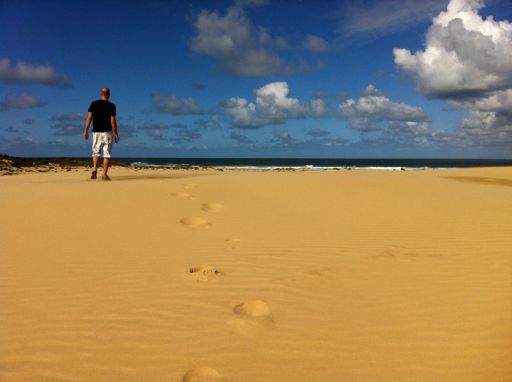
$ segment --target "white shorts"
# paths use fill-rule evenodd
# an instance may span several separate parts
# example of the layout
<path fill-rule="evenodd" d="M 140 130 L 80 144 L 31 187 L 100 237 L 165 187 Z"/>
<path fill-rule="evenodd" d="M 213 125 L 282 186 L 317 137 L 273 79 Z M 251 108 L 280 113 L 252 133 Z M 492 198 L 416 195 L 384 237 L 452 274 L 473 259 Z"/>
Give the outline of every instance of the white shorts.
<path fill-rule="evenodd" d="M 110 154 L 112 149 L 113 136 L 112 132 L 93 132 L 92 149 L 93 153 L 92 156 L 100 156 L 100 152 L 102 152 L 104 158 L 110 158 Z"/>

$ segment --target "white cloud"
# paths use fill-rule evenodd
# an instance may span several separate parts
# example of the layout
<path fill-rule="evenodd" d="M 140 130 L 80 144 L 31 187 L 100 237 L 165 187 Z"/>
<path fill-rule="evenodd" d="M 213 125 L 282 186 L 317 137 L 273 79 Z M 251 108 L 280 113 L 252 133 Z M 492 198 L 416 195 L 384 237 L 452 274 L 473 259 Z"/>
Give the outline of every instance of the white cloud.
<path fill-rule="evenodd" d="M 341 116 L 348 119 L 352 127 L 359 130 L 367 131 L 378 130 L 377 123 L 382 122 L 402 121 L 406 122 L 419 121 L 427 121 L 429 118 L 420 107 L 413 106 L 403 103 L 397 103 L 393 102 L 387 97 L 383 95 L 381 91 L 372 85 L 369 85 L 358 100 L 350 99 L 342 103 L 339 107 L 339 112 Z"/>
<path fill-rule="evenodd" d="M 77 136 L 82 134 L 84 129 L 84 125 L 80 123 L 72 122 L 60 122 L 50 126 L 54 131 L 54 135 L 57 136 Z"/>
<path fill-rule="evenodd" d="M 358 36 L 380 36 L 408 28 L 414 25 L 428 20 L 446 6 L 447 0 L 404 0 L 400 1 L 394 0 L 384 0 L 370 3 L 364 1 L 352 2 L 347 2 L 341 9 L 339 20 L 340 25 L 338 30 L 342 37 L 347 38 L 352 38 Z"/>
<path fill-rule="evenodd" d="M 329 48 L 328 44 L 326 40 L 318 36 L 312 35 L 308 35 L 305 39 L 303 43 L 303 47 L 307 50 L 314 53 L 319 53 L 326 52 Z"/>
<path fill-rule="evenodd" d="M 202 136 L 199 129 L 193 128 L 189 128 L 188 126 L 181 123 L 177 123 L 167 124 L 159 122 L 146 122 L 143 127 L 146 132 L 148 136 L 155 140 L 163 140 L 174 143 L 180 143 L 187 142 L 198 139 Z M 170 137 L 164 134 L 167 131 L 173 130 L 174 135 Z"/>
<path fill-rule="evenodd" d="M 144 123 L 143 127 L 146 132 L 146 134 L 150 137 L 155 140 L 161 140 L 165 138 L 164 135 L 164 131 L 169 129 L 172 127 L 171 126 L 163 123 L 157 122 L 148 122 Z"/>
<path fill-rule="evenodd" d="M 451 0 L 446 10 L 434 18 L 427 34 L 425 50 L 412 53 L 405 49 L 394 49 L 395 62 L 399 68 L 415 78 L 418 89 L 424 94 L 430 97 L 448 100 L 454 109 L 470 111 L 470 118 L 463 119 L 453 137 L 468 144 L 498 144 L 512 141 L 512 24 L 508 21 L 496 21 L 491 15 L 484 19 L 477 12 L 485 5 L 481 0 Z"/>
<path fill-rule="evenodd" d="M 41 107 L 46 104 L 40 100 L 35 96 L 31 95 L 27 93 L 22 93 L 21 95 L 17 96 L 10 95 L 6 95 L 2 101 L 0 101 L 0 111 L 7 111 L 11 109 L 27 109 L 32 108 Z"/>
<path fill-rule="evenodd" d="M 216 11 L 210 11 L 204 10 L 200 12 L 193 24 L 195 30 L 195 34 L 191 41 L 191 49 L 195 52 L 216 58 L 224 70 L 236 76 L 247 77 L 257 77 L 286 72 L 290 70 L 282 58 L 275 54 L 274 50 L 284 43 L 282 39 L 273 39 L 266 30 L 261 28 L 257 29 L 246 16 L 242 8 L 236 6 L 228 9 L 225 15 L 221 15 Z"/>
<path fill-rule="evenodd" d="M 173 95 L 158 94 L 152 96 L 151 99 L 156 110 L 156 111 L 164 113 L 169 113 L 173 115 L 190 115 L 201 114 L 203 113 L 201 108 L 196 102 L 193 98 L 189 97 L 185 98 L 179 98 Z"/>
<path fill-rule="evenodd" d="M 327 106 L 326 102 L 322 99 L 315 99 L 311 101 L 311 111 L 313 116 L 316 117 L 320 117 L 324 116 L 327 112 Z"/>
<path fill-rule="evenodd" d="M 298 140 L 291 135 L 287 130 L 279 129 L 275 129 L 273 133 L 273 139 L 270 140 L 270 142 L 279 144 L 284 146 L 288 146 L 299 143 L 298 142 Z"/>
<path fill-rule="evenodd" d="M 72 86 L 69 78 L 56 72 L 52 66 L 48 65 L 40 65 L 38 66 L 18 60 L 15 66 L 11 66 L 11 60 L 8 58 L 2 58 L 0 61 L 0 82 L 7 83 L 15 83 L 19 82 L 34 83 L 52 86 L 67 87 Z"/>
<path fill-rule="evenodd" d="M 493 92 L 487 96 L 455 103 L 456 107 L 470 110 L 471 117 L 463 119 L 459 127 L 459 132 L 466 134 L 473 142 L 483 144 L 512 143 L 512 89 Z"/>
<path fill-rule="evenodd" d="M 447 10 L 434 18 L 427 34 L 425 50 L 412 53 L 408 50 L 396 48 L 393 50 L 395 62 L 400 69 L 414 76 L 420 91 L 428 96 L 449 99 L 480 95 L 490 91 L 503 90 L 512 86 L 512 24 L 507 21 L 497 21 L 491 16 L 484 19 L 478 14 L 478 10 L 483 6 L 483 2 L 475 0 L 452 0 L 449 4 Z"/>
<path fill-rule="evenodd" d="M 223 105 L 225 110 L 231 117 L 233 126 L 243 128 L 255 128 L 267 125 L 283 124 L 289 119 L 304 118 L 310 114 L 309 108 L 302 102 L 295 98 L 289 98 L 289 88 L 287 82 L 272 82 L 256 90 L 256 102 L 250 102 L 244 98 L 232 98 L 227 100 Z"/>
<path fill-rule="evenodd" d="M 181 129 L 175 130 L 175 135 L 167 140 L 171 143 L 176 144 L 190 143 L 191 142 L 200 139 L 202 135 L 201 134 L 198 128 L 191 129 L 189 128 L 187 129 Z"/>

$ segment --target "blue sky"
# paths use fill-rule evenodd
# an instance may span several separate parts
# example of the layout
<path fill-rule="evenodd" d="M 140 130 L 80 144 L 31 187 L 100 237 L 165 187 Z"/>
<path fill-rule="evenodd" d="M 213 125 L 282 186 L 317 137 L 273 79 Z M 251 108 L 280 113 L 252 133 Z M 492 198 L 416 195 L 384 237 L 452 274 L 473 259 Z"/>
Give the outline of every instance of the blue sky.
<path fill-rule="evenodd" d="M 194 1 L 46 1 L 2 0 L 0 6 L 0 152 L 26 156 L 89 156 L 91 143 L 83 140 L 84 121 L 90 101 L 98 99 L 101 86 L 111 87 L 111 101 L 117 105 L 121 142 L 114 147 L 114 156 L 146 157 L 157 156 L 331 157 L 512 157 L 512 23 L 512 8 L 508 1 L 451 0 L 399 1 L 295 1 L 273 0 Z"/>

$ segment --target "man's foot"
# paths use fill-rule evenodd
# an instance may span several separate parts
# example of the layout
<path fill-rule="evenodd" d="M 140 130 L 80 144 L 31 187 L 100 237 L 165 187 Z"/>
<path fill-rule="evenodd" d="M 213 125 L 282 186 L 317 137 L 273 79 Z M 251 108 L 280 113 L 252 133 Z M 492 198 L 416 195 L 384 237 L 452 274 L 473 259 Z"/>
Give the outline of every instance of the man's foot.
<path fill-rule="evenodd" d="M 97 177 L 97 170 L 93 170 L 91 175 L 91 179 L 96 179 Z"/>
<path fill-rule="evenodd" d="M 106 181 L 110 181 L 111 180 L 109 176 L 107 175 L 103 175 L 102 178 L 102 180 Z"/>

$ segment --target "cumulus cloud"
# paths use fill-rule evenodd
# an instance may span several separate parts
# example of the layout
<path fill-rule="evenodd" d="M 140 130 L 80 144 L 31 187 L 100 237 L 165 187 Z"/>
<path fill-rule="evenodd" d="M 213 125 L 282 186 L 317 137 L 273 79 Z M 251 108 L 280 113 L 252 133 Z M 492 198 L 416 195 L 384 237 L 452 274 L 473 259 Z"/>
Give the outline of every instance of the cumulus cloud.
<path fill-rule="evenodd" d="M 143 126 L 145 131 L 148 136 L 155 140 L 172 142 L 173 143 L 181 143 L 199 139 L 201 135 L 198 129 L 193 129 L 182 123 L 177 123 L 169 124 L 158 122 L 146 122 Z M 165 133 L 172 131 L 173 135 L 169 136 Z"/>
<path fill-rule="evenodd" d="M 291 135 L 287 130 L 279 129 L 275 129 L 273 133 L 273 138 L 271 142 L 286 146 L 292 145 L 298 143 L 298 140 Z"/>
<path fill-rule="evenodd" d="M 254 144 L 257 142 L 256 141 L 246 135 L 241 133 L 240 129 L 233 129 L 230 134 L 229 137 L 230 139 L 234 140 L 239 143 L 244 144 Z"/>
<path fill-rule="evenodd" d="M 214 130 L 222 127 L 219 120 L 219 116 L 215 114 L 214 114 L 212 115 L 211 115 L 207 118 L 201 118 L 194 121 L 194 125 L 200 128 L 205 129 Z"/>
<path fill-rule="evenodd" d="M 57 123 L 50 126 L 54 131 L 54 135 L 59 136 L 72 136 L 79 135 L 83 134 L 84 128 L 84 124 L 80 123 L 72 122 L 59 122 L 61 123 Z"/>
<path fill-rule="evenodd" d="M 50 117 L 50 121 L 56 122 L 50 126 L 53 130 L 55 136 L 69 136 L 80 135 L 83 133 L 86 116 L 86 114 L 81 112 L 70 112 L 62 114 L 56 114 Z"/>
<path fill-rule="evenodd" d="M 421 2 L 416 0 L 384 0 L 371 3 L 366 1 L 348 2 L 341 8 L 339 20 L 340 26 L 338 30 L 342 37 L 347 38 L 382 35 L 390 34 L 397 31 L 406 29 L 421 22 L 427 21 L 438 12 L 445 8 L 447 0 L 422 0 Z"/>
<path fill-rule="evenodd" d="M 305 39 L 303 43 L 303 47 L 307 50 L 314 53 L 322 53 L 327 51 L 328 49 L 328 44 L 326 40 L 318 36 L 312 35 L 308 35 Z"/>
<path fill-rule="evenodd" d="M 313 100 L 310 105 L 295 98 L 289 97 L 289 88 L 287 82 L 272 82 L 256 90 L 256 98 L 255 102 L 250 102 L 244 98 L 231 98 L 226 101 L 222 105 L 224 109 L 231 117 L 233 126 L 241 128 L 256 128 L 268 125 L 276 125 L 285 123 L 288 119 L 297 119 L 309 117 L 318 117 L 322 115 L 326 112 L 326 106 L 323 100 Z"/>
<path fill-rule="evenodd" d="M 321 99 L 315 99 L 311 101 L 311 112 L 312 116 L 317 117 L 321 117 L 325 115 L 327 111 L 327 105 L 325 101 Z"/>
<path fill-rule="evenodd" d="M 427 146 L 433 143 L 436 139 L 436 134 L 439 134 L 426 122 L 402 121 L 394 121 L 389 123 L 387 127 L 384 131 L 384 137 L 398 143 L 399 142 L 403 144 L 409 144 L 414 143 L 418 145 Z"/>
<path fill-rule="evenodd" d="M 151 98 L 154 107 L 157 112 L 168 113 L 174 115 L 191 115 L 202 114 L 203 112 L 200 106 L 196 102 L 193 98 L 189 97 L 185 98 L 180 98 L 173 95 L 158 94 L 151 96 Z"/>
<path fill-rule="evenodd" d="M 167 124 L 156 122 L 148 122 L 144 123 L 143 127 L 145 131 L 148 136 L 155 140 L 161 140 L 165 138 L 164 135 L 164 131 L 170 129 L 170 126 Z"/>
<path fill-rule="evenodd" d="M 394 49 L 395 62 L 399 69 L 413 76 L 420 91 L 428 97 L 448 100 L 454 109 L 469 111 L 471 117 L 462 120 L 456 133 L 459 140 L 463 138 L 470 143 L 489 144 L 512 141 L 512 115 L 510 111 L 512 104 L 512 23 L 508 21 L 496 21 L 491 15 L 484 19 L 478 12 L 485 4 L 480 0 L 451 0 L 446 10 L 435 17 L 427 33 L 425 50 L 413 53 L 406 49 Z"/>
<path fill-rule="evenodd" d="M 246 16 L 242 7 L 235 6 L 229 8 L 224 16 L 215 11 L 202 10 L 198 15 L 193 24 L 195 30 L 195 34 L 190 42 L 191 49 L 195 52 L 215 58 L 225 71 L 236 76 L 247 77 L 258 77 L 287 72 L 291 69 L 274 51 L 283 43 L 282 39 L 274 39 L 264 28 L 256 28 Z"/>
<path fill-rule="evenodd" d="M 188 143 L 201 138 L 202 136 L 198 128 L 190 129 L 192 128 L 188 128 L 186 129 L 182 129 L 176 130 L 176 134 L 173 136 L 167 139 L 168 142 L 175 144 L 179 144 Z"/>
<path fill-rule="evenodd" d="M 355 100 L 351 98 L 342 103 L 339 107 L 339 114 L 350 121 L 351 127 L 363 131 L 370 131 L 379 130 L 378 122 L 388 122 L 401 121 L 405 122 L 420 121 L 427 121 L 429 118 L 420 107 L 413 106 L 403 103 L 397 103 L 393 102 L 374 86 L 370 84 L 365 90 L 359 99 Z"/>
<path fill-rule="evenodd" d="M 393 52 L 396 64 L 401 70 L 414 76 L 417 82 L 419 90 L 428 96 L 447 99 L 462 98 L 469 96 L 482 95 L 490 91 L 503 90 L 512 87 L 512 24 L 507 21 L 497 21 L 491 16 L 484 19 L 478 14 L 478 10 L 483 7 L 483 2 L 478 0 L 451 0 L 446 10 L 433 19 L 433 23 L 428 30 L 425 50 L 413 53 L 406 49 L 395 48 Z"/>
<path fill-rule="evenodd" d="M 512 89 L 493 92 L 486 96 L 454 103 L 455 107 L 470 110 L 470 117 L 462 120 L 459 127 L 459 131 L 464 133 L 469 138 L 475 142 L 487 144 L 512 144 Z"/>
<path fill-rule="evenodd" d="M 27 93 L 22 93 L 21 95 L 17 96 L 10 95 L 6 95 L 3 100 L 0 101 L 0 111 L 7 111 L 13 109 L 28 109 L 32 108 L 41 107 L 46 104 L 40 100 L 35 96 L 31 95 Z"/>
<path fill-rule="evenodd" d="M 71 81 L 64 75 L 57 73 L 53 67 L 49 65 L 35 65 L 21 61 L 17 61 L 16 65 L 13 66 L 9 58 L 2 58 L 0 61 L 0 82 L 7 83 L 30 83 L 41 84 L 50 86 L 65 87 L 71 86 Z"/>

